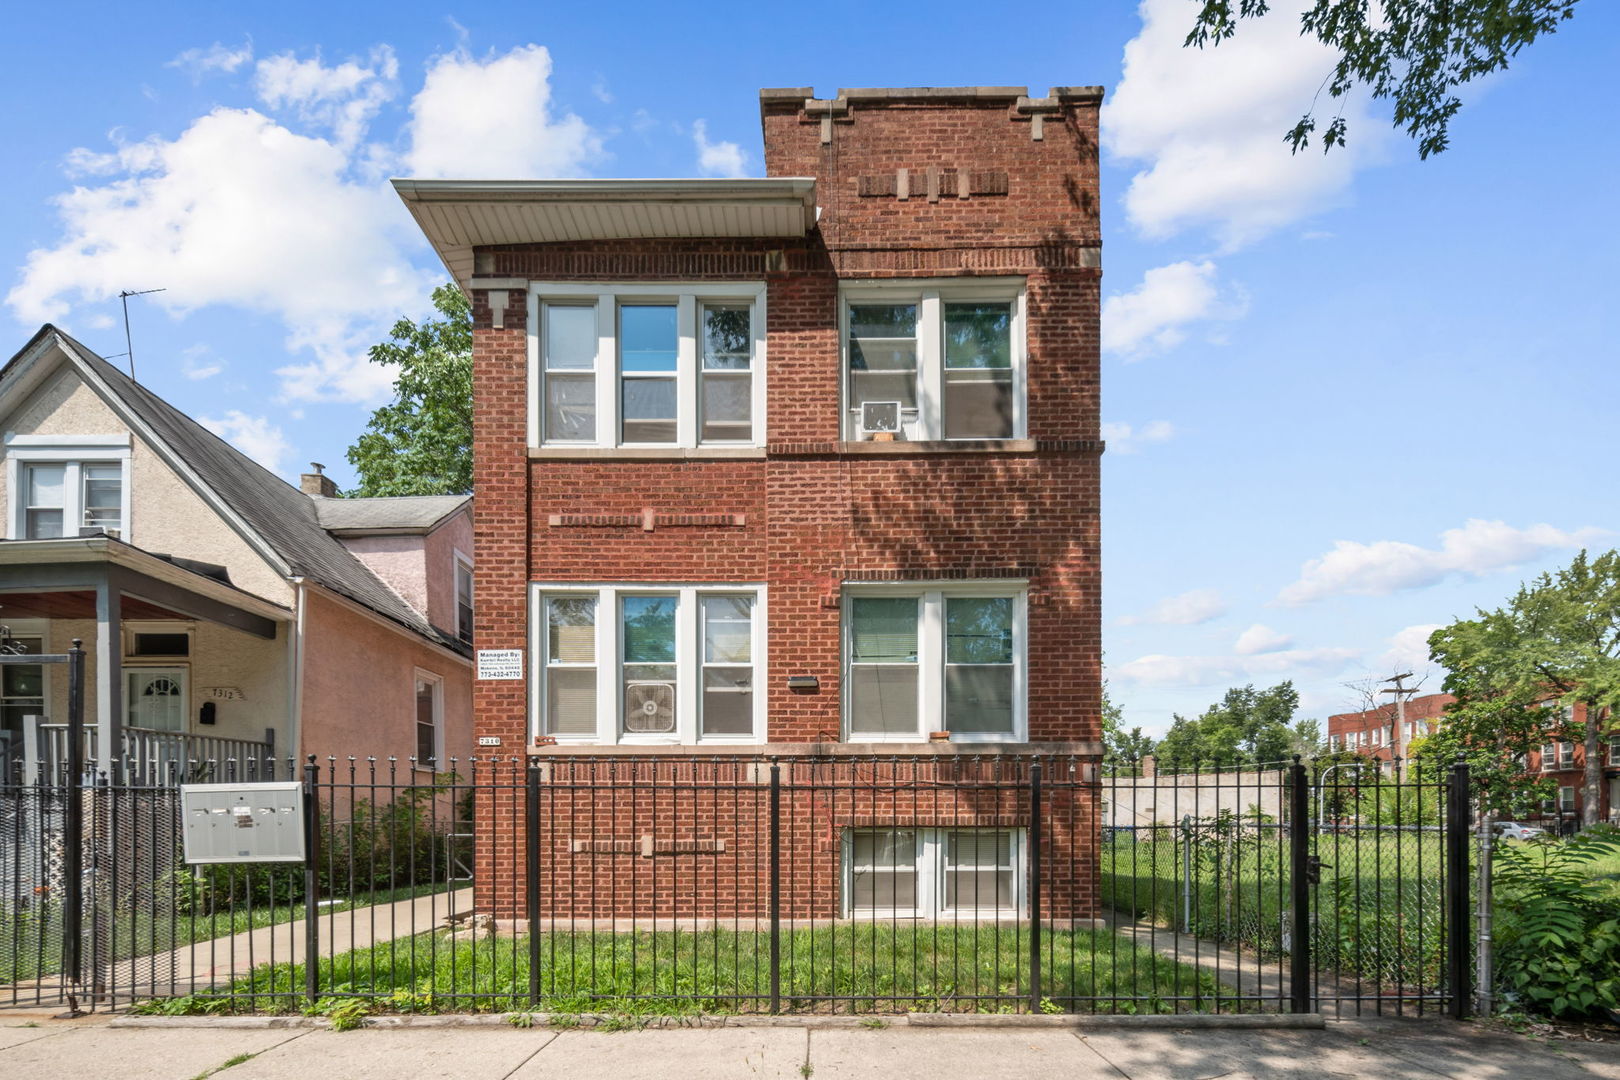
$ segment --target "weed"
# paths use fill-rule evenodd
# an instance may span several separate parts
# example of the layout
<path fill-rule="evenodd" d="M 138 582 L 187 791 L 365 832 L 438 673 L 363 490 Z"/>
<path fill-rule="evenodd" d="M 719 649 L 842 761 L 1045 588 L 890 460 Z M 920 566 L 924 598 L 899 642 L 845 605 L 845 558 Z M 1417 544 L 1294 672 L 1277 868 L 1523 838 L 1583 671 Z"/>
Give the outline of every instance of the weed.
<path fill-rule="evenodd" d="M 361 998 L 353 997 L 336 998 L 329 997 L 318 1000 L 314 1006 L 306 1010 L 307 1015 L 325 1016 L 329 1021 L 332 1030 L 340 1032 L 358 1029 L 363 1026 L 366 1018 L 372 1011 L 371 1003 Z"/>
<path fill-rule="evenodd" d="M 812 1064 L 807 1061 L 799 1065 L 799 1073 L 804 1080 L 808 1080 L 814 1074 L 814 1068 Z"/>
<path fill-rule="evenodd" d="M 648 1017 L 636 1017 L 623 1014 L 612 1014 L 602 1018 L 596 1028 L 601 1031 L 611 1033 L 626 1031 L 641 1030 L 647 1025 Z"/>
<path fill-rule="evenodd" d="M 1040 1002 L 1039 1006 L 1040 1010 L 1043 1014 L 1052 1015 L 1061 1014 L 1064 1009 L 1049 997 L 1043 997 Z"/>
<path fill-rule="evenodd" d="M 535 1014 L 527 1012 L 516 1012 L 506 1015 L 507 1023 L 516 1028 L 527 1029 L 533 1027 L 535 1022 Z"/>
<path fill-rule="evenodd" d="M 874 1016 L 862 1017 L 859 1022 L 861 1026 L 870 1030 L 882 1030 L 889 1026 L 887 1021 L 879 1017 Z"/>
<path fill-rule="evenodd" d="M 579 1016 L 571 1013 L 554 1013 L 549 1016 L 548 1024 L 551 1028 L 559 1030 L 569 1030 L 579 1028 L 581 1023 Z"/>
<path fill-rule="evenodd" d="M 220 1065 L 206 1070 L 196 1076 L 193 1080 L 205 1080 L 234 1066 L 242 1064 L 256 1057 L 259 1052 L 246 1052 L 232 1056 Z"/>

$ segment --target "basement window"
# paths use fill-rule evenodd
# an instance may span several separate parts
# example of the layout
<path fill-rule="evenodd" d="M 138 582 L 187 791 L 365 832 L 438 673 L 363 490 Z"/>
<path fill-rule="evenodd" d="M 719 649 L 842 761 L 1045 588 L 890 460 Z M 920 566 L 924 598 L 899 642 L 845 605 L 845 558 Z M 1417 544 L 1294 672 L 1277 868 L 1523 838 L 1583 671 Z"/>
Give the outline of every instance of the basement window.
<path fill-rule="evenodd" d="M 1016 917 L 1024 908 L 1023 828 L 923 828 L 897 827 L 848 829 L 843 836 L 843 906 L 847 918 L 917 918 L 990 919 Z"/>

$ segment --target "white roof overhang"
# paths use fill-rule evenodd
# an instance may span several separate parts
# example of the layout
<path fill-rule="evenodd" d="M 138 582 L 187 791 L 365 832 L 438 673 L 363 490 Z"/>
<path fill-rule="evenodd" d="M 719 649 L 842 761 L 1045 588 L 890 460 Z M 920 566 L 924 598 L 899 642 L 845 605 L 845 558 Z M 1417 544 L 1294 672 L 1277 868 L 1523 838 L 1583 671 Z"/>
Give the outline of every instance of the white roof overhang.
<path fill-rule="evenodd" d="M 623 239 L 802 237 L 816 224 L 815 180 L 807 178 L 757 178 L 753 179 L 577 180 L 480 181 L 395 179 L 392 184 L 453 277 L 466 290 L 473 275 L 475 246 Z"/>

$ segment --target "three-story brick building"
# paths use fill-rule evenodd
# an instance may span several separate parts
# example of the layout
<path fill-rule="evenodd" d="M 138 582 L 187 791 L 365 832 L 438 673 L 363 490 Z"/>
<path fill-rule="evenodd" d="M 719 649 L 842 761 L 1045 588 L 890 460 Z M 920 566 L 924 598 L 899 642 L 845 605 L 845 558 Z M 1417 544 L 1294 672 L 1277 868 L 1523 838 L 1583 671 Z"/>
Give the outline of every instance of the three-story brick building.
<path fill-rule="evenodd" d="M 740 180 L 396 181 L 400 194 L 473 305 L 478 649 L 518 651 L 524 677 L 477 682 L 476 734 L 563 765 L 577 758 L 695 769 L 745 755 L 866 761 L 891 769 L 969 769 L 1054 750 L 1091 769 L 1100 751 L 1098 87 L 1056 88 L 1040 99 L 1017 87 L 845 90 L 820 100 L 807 88 L 761 92 L 766 178 Z M 842 864 L 805 909 L 848 911 L 879 894 L 927 915 L 941 912 L 958 868 L 1003 875 L 1005 905 L 1018 905 L 1023 820 L 1008 805 L 944 806 L 936 792 L 930 805 L 793 805 L 800 841 Z M 590 877 L 578 861 L 630 852 L 636 834 L 583 823 L 584 803 L 548 804 L 548 835 L 571 838 L 546 856 Z M 522 806 L 497 800 L 479 811 L 481 884 L 521 877 Z M 640 809 L 676 832 L 670 857 L 746 847 L 747 828 L 649 799 Z M 1079 799 L 1065 809 L 1079 825 L 1061 855 L 1077 868 L 1089 858 L 1093 811 Z M 744 909 L 754 883 L 700 900 L 713 913 Z M 1095 913 L 1081 884 L 1061 903 L 1076 916 Z M 546 901 L 554 910 L 584 904 L 560 888 Z"/>

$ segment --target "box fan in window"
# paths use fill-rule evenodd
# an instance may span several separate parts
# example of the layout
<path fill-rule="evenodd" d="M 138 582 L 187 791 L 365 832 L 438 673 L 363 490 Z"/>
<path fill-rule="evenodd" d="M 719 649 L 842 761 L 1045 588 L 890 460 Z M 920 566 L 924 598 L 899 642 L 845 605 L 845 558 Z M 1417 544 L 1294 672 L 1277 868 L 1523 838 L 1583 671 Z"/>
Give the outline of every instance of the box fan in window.
<path fill-rule="evenodd" d="M 675 731 L 675 685 L 667 682 L 651 681 L 633 681 L 626 684 L 625 712 L 624 727 L 627 734 L 669 734 Z"/>
<path fill-rule="evenodd" d="M 868 435 L 894 435 L 900 432 L 900 403 L 896 401 L 862 401 L 861 406 L 861 433 Z"/>

